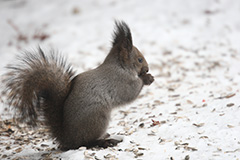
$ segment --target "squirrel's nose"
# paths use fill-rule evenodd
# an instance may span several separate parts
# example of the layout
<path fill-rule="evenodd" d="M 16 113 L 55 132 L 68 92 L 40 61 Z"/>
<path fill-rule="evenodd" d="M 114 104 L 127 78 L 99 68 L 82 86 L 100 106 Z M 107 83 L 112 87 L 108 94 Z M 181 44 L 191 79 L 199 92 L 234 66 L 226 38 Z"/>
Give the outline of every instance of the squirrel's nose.
<path fill-rule="evenodd" d="M 149 69 L 147 66 L 144 66 L 143 68 L 142 66 L 141 73 L 146 73 L 150 70 Z"/>

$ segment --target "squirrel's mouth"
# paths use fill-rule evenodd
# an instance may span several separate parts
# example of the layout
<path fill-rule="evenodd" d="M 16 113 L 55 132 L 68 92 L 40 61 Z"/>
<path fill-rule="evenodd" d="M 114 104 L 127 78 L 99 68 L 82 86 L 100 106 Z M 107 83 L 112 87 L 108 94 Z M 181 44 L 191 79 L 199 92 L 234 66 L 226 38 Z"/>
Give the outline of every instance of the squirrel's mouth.
<path fill-rule="evenodd" d="M 139 76 L 145 75 L 149 70 L 150 69 L 146 66 L 144 67 L 142 67 L 140 72 Z"/>

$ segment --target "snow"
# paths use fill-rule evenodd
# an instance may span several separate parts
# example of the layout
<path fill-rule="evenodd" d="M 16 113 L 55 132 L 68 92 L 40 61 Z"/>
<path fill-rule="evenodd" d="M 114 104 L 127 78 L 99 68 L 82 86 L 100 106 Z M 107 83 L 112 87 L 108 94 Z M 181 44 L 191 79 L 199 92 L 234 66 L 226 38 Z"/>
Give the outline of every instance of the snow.
<path fill-rule="evenodd" d="M 12 159 L 22 157 L 26 159 L 54 158 L 69 159 L 137 159 L 151 160 L 160 159 L 192 159 L 211 160 L 240 159 L 240 95 L 239 91 L 240 73 L 240 21 L 239 17 L 240 11 L 240 0 L 184 0 L 180 1 L 174 0 L 152 0 L 148 1 L 140 0 L 124 0 L 120 1 L 110 0 L 97 1 L 93 0 L 84 0 L 80 1 L 70 0 L 40 0 L 14 0 L 10 1 L 2 0 L 0 4 L 0 56 L 1 60 L 0 67 L 0 74 L 5 72 L 4 66 L 14 60 L 14 56 L 26 49 L 30 50 L 40 46 L 46 51 L 52 48 L 65 54 L 78 72 L 86 71 L 95 67 L 101 63 L 107 54 L 111 46 L 111 37 L 114 27 L 114 20 L 125 20 L 131 28 L 134 43 L 137 48 L 142 51 L 150 66 L 150 73 L 155 76 L 155 81 L 152 85 L 144 87 L 138 99 L 133 103 L 115 110 L 112 114 L 112 119 L 108 131 L 111 135 L 123 137 L 123 142 L 116 147 L 105 149 L 91 149 L 81 148 L 77 150 L 71 150 L 64 152 L 46 150 L 42 144 L 47 144 L 51 148 L 57 147 L 47 135 L 36 145 L 30 142 L 20 146 L 14 145 L 14 136 L 6 136 L 1 128 L 0 145 L 0 158 Z M 4 108 L 8 106 L 0 101 L 0 121 L 11 118 L 12 113 Z M 153 120 L 160 123 L 153 127 Z M 6 144 L 10 145 L 12 149 L 6 149 Z M 21 146 L 22 151 L 15 151 Z M 42 41 L 43 35 L 48 36 Z M 20 34 L 25 38 L 19 39 Z"/>

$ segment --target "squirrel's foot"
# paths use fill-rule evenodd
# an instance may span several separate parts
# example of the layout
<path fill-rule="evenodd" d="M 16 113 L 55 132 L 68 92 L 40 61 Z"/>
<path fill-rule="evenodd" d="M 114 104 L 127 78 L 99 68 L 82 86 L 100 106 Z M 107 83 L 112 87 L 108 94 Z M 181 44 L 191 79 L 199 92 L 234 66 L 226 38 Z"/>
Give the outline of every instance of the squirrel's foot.
<path fill-rule="evenodd" d="M 149 85 L 154 81 L 154 77 L 150 74 L 143 74 L 145 75 L 141 75 L 140 77 L 143 81 L 144 85 Z"/>
<path fill-rule="evenodd" d="M 98 140 L 93 143 L 89 145 L 87 145 L 87 148 L 99 147 L 104 148 L 113 147 L 117 145 L 118 143 L 122 142 L 122 140 L 112 139 L 100 139 Z"/>
<path fill-rule="evenodd" d="M 98 140 L 97 146 L 100 147 L 105 148 L 109 147 L 113 147 L 117 145 L 118 143 L 122 142 L 122 140 L 110 139 L 100 139 L 102 140 Z"/>

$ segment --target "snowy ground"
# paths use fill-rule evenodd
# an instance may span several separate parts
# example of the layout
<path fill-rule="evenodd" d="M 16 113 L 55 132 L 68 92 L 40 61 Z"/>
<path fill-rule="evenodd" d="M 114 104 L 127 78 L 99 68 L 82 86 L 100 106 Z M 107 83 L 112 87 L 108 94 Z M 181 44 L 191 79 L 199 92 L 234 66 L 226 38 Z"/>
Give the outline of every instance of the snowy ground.
<path fill-rule="evenodd" d="M 46 51 L 52 48 L 57 49 L 67 56 L 74 67 L 79 72 L 85 71 L 95 67 L 103 61 L 111 46 L 111 37 L 114 19 L 125 20 L 129 25 L 132 31 L 134 43 L 144 54 L 150 66 L 150 71 L 155 77 L 155 82 L 150 86 L 143 89 L 137 101 L 129 105 L 114 111 L 112 115 L 112 119 L 108 132 L 113 135 L 123 137 L 124 141 L 114 148 L 102 149 L 90 149 L 82 148 L 65 152 L 56 150 L 57 146 L 49 137 L 44 129 L 32 130 L 21 128 L 12 121 L 11 115 L 0 97 L 0 159 L 119 159 L 141 159 L 145 160 L 166 159 L 182 160 L 180 159 L 207 160 L 213 159 L 220 160 L 235 160 L 240 159 L 240 70 L 239 66 L 240 60 L 240 0 L 170 0 L 166 1 L 162 0 L 124 0 L 120 1 L 108 0 L 99 1 L 89 0 L 78 1 L 74 0 L 40 0 L 1 0 L 0 5 L 0 74 L 4 72 L 4 66 L 12 61 L 14 56 L 24 49 L 33 49 L 39 45 Z"/>

